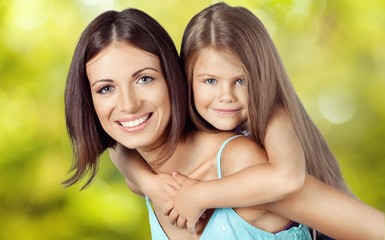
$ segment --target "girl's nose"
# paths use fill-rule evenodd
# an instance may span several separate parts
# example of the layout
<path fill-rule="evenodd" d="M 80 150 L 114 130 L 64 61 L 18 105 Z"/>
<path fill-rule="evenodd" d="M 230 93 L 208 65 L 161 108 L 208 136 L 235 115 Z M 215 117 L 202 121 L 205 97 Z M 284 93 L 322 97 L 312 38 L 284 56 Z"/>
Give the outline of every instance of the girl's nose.
<path fill-rule="evenodd" d="M 219 98 L 220 102 L 234 102 L 235 100 L 235 96 L 233 91 L 234 91 L 233 87 L 229 85 L 223 85 L 220 89 L 220 93 Z"/>

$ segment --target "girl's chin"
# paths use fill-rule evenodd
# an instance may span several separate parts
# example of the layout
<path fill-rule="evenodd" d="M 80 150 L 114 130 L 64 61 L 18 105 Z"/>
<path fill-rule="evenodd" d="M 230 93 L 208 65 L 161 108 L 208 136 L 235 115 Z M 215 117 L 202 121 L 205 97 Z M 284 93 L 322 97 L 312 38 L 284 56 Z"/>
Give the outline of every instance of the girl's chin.
<path fill-rule="evenodd" d="M 232 131 L 238 127 L 238 126 L 227 125 L 223 125 L 217 126 L 214 125 L 212 126 L 220 131 Z"/>

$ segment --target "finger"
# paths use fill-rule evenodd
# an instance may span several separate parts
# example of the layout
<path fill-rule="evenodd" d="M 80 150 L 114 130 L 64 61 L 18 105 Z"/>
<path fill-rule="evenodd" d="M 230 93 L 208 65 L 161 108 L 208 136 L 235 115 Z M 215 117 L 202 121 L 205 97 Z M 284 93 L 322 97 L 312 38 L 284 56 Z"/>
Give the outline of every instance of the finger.
<path fill-rule="evenodd" d="M 187 178 L 186 176 L 177 171 L 174 171 L 172 174 L 173 179 L 180 185 L 183 186 L 184 183 Z"/>
<path fill-rule="evenodd" d="M 172 181 L 167 182 L 166 184 L 172 188 L 177 191 L 181 188 L 182 184 L 181 186 L 177 181 L 170 180 Z"/>
<path fill-rule="evenodd" d="M 169 215 L 168 214 L 169 219 L 169 223 L 172 225 L 174 225 L 179 217 L 179 213 L 174 209 L 172 210 L 171 211 Z"/>
<path fill-rule="evenodd" d="M 186 224 L 187 230 L 190 234 L 194 234 L 195 230 L 195 224 L 194 224 L 190 222 L 188 220 Z"/>
<path fill-rule="evenodd" d="M 165 183 L 168 189 L 165 191 L 168 193 L 168 197 L 170 198 L 174 198 L 177 194 L 179 189 L 178 190 L 176 189 L 168 183 Z"/>
<path fill-rule="evenodd" d="M 182 229 L 185 229 L 186 228 L 186 224 L 187 220 L 184 218 L 180 216 L 177 221 L 177 226 Z"/>
<path fill-rule="evenodd" d="M 170 213 L 172 209 L 173 211 L 174 206 L 173 201 L 170 200 L 167 202 L 166 203 L 162 209 L 162 211 L 163 215 L 168 216 Z"/>

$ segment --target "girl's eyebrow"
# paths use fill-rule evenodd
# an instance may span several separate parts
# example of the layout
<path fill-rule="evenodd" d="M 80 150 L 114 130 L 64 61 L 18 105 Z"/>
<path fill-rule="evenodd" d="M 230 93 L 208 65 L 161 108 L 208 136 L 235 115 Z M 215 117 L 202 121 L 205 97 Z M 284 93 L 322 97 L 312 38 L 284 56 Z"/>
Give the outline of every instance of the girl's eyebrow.
<path fill-rule="evenodd" d="M 158 72 L 160 71 L 156 69 L 151 67 L 146 67 L 144 68 L 139 70 L 133 73 L 131 76 L 133 78 L 137 77 L 140 73 L 146 70 L 151 70 L 157 72 Z M 99 79 L 101 80 L 97 80 L 93 83 L 92 83 L 91 87 L 92 87 L 96 84 L 100 82 L 106 82 L 111 83 L 115 82 L 111 79 Z"/>
<path fill-rule="evenodd" d="M 235 79 L 245 79 L 245 75 L 242 74 L 237 76 L 236 75 Z"/>
<path fill-rule="evenodd" d="M 212 74 L 206 73 L 200 73 L 202 74 L 197 74 L 196 77 L 205 77 L 218 78 L 218 76 Z M 236 76 L 232 78 L 236 79 L 245 79 L 245 75 L 243 74 L 239 75 Z"/>
<path fill-rule="evenodd" d="M 210 77 L 217 78 L 218 76 L 212 74 L 206 73 L 200 73 L 202 74 L 197 74 L 196 77 Z"/>

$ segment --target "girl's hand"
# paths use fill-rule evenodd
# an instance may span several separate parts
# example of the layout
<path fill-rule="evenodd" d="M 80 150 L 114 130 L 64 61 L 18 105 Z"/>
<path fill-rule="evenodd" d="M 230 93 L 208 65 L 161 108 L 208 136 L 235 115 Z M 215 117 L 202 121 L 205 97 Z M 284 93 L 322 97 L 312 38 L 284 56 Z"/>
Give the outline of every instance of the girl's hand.
<path fill-rule="evenodd" d="M 205 218 L 204 212 L 206 209 L 200 207 L 199 200 L 203 196 L 199 196 L 199 181 L 188 178 L 180 173 L 174 172 L 172 176 L 176 183 L 172 186 L 180 186 L 176 194 L 173 198 L 164 205 L 163 210 L 163 215 L 169 216 L 169 221 L 171 225 L 176 223 L 179 228 L 186 228 L 192 235 L 195 231 L 195 225 L 199 222 L 200 218 Z"/>
<path fill-rule="evenodd" d="M 170 174 L 154 174 L 147 163 L 136 150 L 128 149 L 118 143 L 114 148 L 109 148 L 109 154 L 112 161 L 121 173 L 125 176 L 128 187 L 135 193 L 148 196 L 157 208 L 163 207 L 167 201 L 171 199 L 179 188 L 179 186 L 172 177 Z"/>
<path fill-rule="evenodd" d="M 154 205 L 161 209 L 176 195 L 180 187 L 170 174 L 152 174 L 149 176 L 147 176 L 146 181 L 142 181 L 141 188 L 144 194 L 150 198 Z"/>

